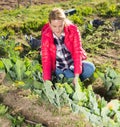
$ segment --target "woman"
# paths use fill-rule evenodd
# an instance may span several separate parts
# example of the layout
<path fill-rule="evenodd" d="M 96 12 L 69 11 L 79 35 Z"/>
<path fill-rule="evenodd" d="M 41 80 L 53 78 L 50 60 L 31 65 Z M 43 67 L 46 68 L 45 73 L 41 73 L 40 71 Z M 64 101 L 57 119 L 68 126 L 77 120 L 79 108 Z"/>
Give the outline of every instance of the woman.
<path fill-rule="evenodd" d="M 55 8 L 50 12 L 49 17 L 49 21 L 47 24 L 46 23 L 42 29 L 42 36 L 41 40 L 42 44 L 41 49 L 42 53 L 42 57 L 43 75 L 43 79 L 44 81 L 53 79 L 52 78 L 52 74 L 55 72 L 56 75 L 59 79 L 59 75 L 62 74 L 67 78 L 71 78 L 75 79 L 73 81 L 79 77 L 80 77 L 81 81 L 83 81 L 88 78 L 92 75 L 95 69 L 94 64 L 91 63 L 83 60 L 87 59 L 86 58 L 86 54 L 82 47 L 81 41 L 81 37 L 79 31 L 77 27 L 67 19 L 65 15 L 63 10 L 59 8 Z"/>

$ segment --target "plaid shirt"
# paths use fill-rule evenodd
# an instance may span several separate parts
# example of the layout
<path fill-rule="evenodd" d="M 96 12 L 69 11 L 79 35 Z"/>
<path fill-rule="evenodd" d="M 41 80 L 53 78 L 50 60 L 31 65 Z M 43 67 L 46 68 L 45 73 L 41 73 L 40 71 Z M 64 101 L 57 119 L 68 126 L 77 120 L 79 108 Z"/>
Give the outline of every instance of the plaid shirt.
<path fill-rule="evenodd" d="M 69 69 L 73 70 L 74 68 L 73 64 L 73 60 L 70 53 L 64 43 L 65 34 L 63 32 L 59 38 L 54 34 L 53 33 L 54 40 L 55 46 L 56 44 L 56 50 L 57 48 L 56 53 L 56 68 L 61 69 L 63 71 L 67 69 Z"/>

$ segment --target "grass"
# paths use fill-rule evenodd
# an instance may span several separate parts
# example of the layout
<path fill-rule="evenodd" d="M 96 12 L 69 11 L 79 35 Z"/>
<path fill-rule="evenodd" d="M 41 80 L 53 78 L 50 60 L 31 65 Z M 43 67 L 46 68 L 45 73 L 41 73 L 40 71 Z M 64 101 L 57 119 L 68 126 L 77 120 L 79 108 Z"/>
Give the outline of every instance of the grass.
<path fill-rule="evenodd" d="M 80 19 L 80 16 L 87 16 L 85 17 L 86 19 L 88 15 L 92 15 L 94 12 L 93 6 L 94 7 L 96 6 L 95 2 L 94 5 L 92 0 L 89 0 L 92 2 L 88 2 L 90 1 L 88 0 L 84 2 L 81 0 L 81 1 L 78 0 L 74 1 L 67 1 L 66 4 L 62 3 L 57 3 L 49 5 L 34 6 L 28 7 L 30 8 L 22 7 L 20 9 L 10 10 L 12 11 L 6 10 L 5 10 L 1 12 L 0 13 L 1 21 L 0 19 L 0 24 L 3 24 L 0 28 L 3 32 L 5 28 L 8 28 L 8 31 L 11 26 L 13 30 L 15 26 L 16 27 L 20 28 L 20 30 L 21 30 L 23 26 L 21 26 L 25 24 L 23 23 L 35 22 L 47 22 L 48 16 L 49 11 L 54 7 L 61 7 L 66 10 L 72 8 L 76 8 L 78 12 L 77 14 Z M 2 31 L 0 34 L 1 35 L 2 35 Z M 105 3 L 109 3 L 111 2 L 107 2 Z M 39 23 L 40 26 L 41 23 Z M 78 8 L 83 8 L 81 9 Z M 41 30 L 40 28 L 39 31 Z M 82 10 L 84 11 L 81 11 Z M 76 17 L 77 19 L 77 16 Z M 7 33 L 7 30 L 6 31 Z"/>
<path fill-rule="evenodd" d="M 119 16 L 120 12 L 119 9 L 119 5 L 116 4 L 116 0 L 112 1 L 112 2 L 105 0 L 99 0 L 101 1 L 97 2 L 94 0 L 90 0 L 82 1 L 84 0 L 78 1 L 80 0 L 72 1 L 74 0 L 70 0 L 65 2 L 66 4 L 62 3 L 64 2 L 47 5 L 33 6 L 28 7 L 30 8 L 23 7 L 19 7 L 21 8 L 8 11 L 10 10 L 5 10 L 0 12 L 0 18 L 1 16 L 0 24 L 2 24 L 0 27 L 0 36 L 4 35 L 6 36 L 9 32 L 11 37 L 15 38 L 17 42 L 19 39 L 24 42 L 24 36 L 25 34 L 32 35 L 38 38 L 40 38 L 40 33 L 41 29 L 43 26 L 48 20 L 48 14 L 50 10 L 54 7 L 60 7 L 66 10 L 73 8 L 75 8 L 77 11 L 75 15 L 68 16 L 68 18 L 74 22 L 78 26 L 80 30 L 82 35 L 84 34 L 83 42 L 83 46 L 84 46 L 86 50 L 91 48 L 92 46 L 92 50 L 93 54 L 96 50 L 104 50 L 98 47 L 103 47 L 102 45 L 104 44 L 104 48 L 108 46 L 108 42 L 115 41 L 115 40 L 118 41 L 116 37 L 111 36 L 112 32 L 108 30 L 111 29 L 111 26 L 107 26 L 108 31 L 104 31 L 105 27 L 105 26 L 101 28 L 97 29 L 93 28 L 90 23 L 93 19 L 98 18 L 99 18 L 108 22 L 105 23 L 108 24 L 112 25 L 111 21 L 108 21 L 110 16 L 114 18 L 118 16 Z M 104 42 L 102 34 L 107 34 L 106 38 L 109 37 L 109 40 L 106 40 L 107 42 Z M 98 34 L 101 33 L 101 35 Z"/>

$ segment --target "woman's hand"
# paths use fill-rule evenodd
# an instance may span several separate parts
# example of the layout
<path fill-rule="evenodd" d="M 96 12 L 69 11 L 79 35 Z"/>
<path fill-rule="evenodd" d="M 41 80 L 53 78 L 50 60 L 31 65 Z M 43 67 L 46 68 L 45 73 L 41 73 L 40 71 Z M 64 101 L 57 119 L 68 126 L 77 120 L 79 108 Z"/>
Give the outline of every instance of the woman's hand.
<path fill-rule="evenodd" d="M 76 85 L 78 82 L 79 78 L 79 74 L 76 74 L 73 80 L 73 84 Z"/>

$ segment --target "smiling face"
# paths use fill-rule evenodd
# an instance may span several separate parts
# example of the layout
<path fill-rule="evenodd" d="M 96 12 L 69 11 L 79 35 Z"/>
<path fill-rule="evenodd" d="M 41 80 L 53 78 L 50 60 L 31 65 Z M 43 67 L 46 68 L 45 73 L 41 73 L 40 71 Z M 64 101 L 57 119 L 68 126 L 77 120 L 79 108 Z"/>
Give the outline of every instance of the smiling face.
<path fill-rule="evenodd" d="M 63 32 L 64 26 L 64 21 L 62 20 L 51 20 L 50 25 L 51 28 L 53 33 L 57 36 L 60 37 L 61 33 Z"/>

